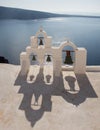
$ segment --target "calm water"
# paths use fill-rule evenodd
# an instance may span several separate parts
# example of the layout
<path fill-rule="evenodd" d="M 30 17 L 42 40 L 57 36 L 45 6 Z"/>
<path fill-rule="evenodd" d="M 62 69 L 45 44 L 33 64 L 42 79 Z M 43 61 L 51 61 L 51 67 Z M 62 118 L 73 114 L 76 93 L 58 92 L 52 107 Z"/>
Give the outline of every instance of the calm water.
<path fill-rule="evenodd" d="M 73 18 L 54 18 L 50 19 L 32 20 L 22 20 L 24 21 L 16 20 L 1 20 L 0 23 L 0 56 L 4 56 L 8 59 L 10 63 L 15 64 L 19 64 L 19 58 L 20 52 L 25 51 L 26 46 L 30 45 L 30 36 L 35 35 L 35 34 L 40 27 L 41 26 L 43 26 L 44 30 L 48 33 L 47 34 L 53 37 L 52 44 L 55 45 L 59 44 L 63 41 L 67 39 L 71 40 L 73 42 L 79 47 L 84 47 L 87 49 L 88 53 L 87 64 L 90 65 L 100 65 L 100 19 L 98 18 L 77 18 L 71 17 Z"/>

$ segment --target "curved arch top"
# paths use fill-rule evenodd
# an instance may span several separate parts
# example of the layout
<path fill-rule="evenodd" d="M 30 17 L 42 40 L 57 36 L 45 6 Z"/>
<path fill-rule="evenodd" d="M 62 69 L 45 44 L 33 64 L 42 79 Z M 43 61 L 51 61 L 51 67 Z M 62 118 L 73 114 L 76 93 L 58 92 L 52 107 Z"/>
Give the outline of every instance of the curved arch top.
<path fill-rule="evenodd" d="M 62 42 L 62 43 L 59 48 L 60 48 L 61 52 L 62 50 L 65 46 L 71 46 L 75 51 L 77 48 L 77 46 L 73 43 L 69 41 L 64 41 L 66 42 Z"/>
<path fill-rule="evenodd" d="M 47 34 L 44 30 L 40 29 L 36 34 L 35 36 L 38 37 L 41 33 L 44 37 L 45 39 L 47 36 Z"/>

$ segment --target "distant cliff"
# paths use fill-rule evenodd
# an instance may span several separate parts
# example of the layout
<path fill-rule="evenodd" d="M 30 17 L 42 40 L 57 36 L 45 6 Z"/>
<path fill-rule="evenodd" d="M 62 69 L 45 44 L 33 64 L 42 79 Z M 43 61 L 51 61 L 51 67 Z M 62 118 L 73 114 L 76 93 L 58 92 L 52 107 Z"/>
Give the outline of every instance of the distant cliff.
<path fill-rule="evenodd" d="M 58 14 L 45 12 L 30 10 L 29 10 L 14 8 L 4 7 L 0 6 L 0 19 L 16 19 L 25 20 L 38 19 L 45 18 L 60 17 L 80 17 L 95 18 L 100 18 L 100 16 L 93 16 L 89 15 L 91 16 L 87 15 L 76 15 L 62 14 Z"/>
<path fill-rule="evenodd" d="M 65 15 L 55 14 L 46 12 L 36 11 L 28 10 L 20 9 L 12 8 L 4 7 L 0 7 L 0 19 L 22 19 L 20 20 L 29 19 L 33 19 L 48 18 L 54 17 L 67 16 Z"/>

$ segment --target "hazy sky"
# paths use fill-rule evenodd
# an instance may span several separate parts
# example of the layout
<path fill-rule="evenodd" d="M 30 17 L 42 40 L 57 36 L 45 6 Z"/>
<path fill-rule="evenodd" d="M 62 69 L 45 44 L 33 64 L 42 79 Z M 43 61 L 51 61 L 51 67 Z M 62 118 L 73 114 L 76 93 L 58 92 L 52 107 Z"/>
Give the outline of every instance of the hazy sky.
<path fill-rule="evenodd" d="M 19 8 L 29 9 L 36 10 L 44 11 L 49 12 L 60 12 L 58 13 L 62 12 L 60 13 L 64 12 L 62 13 L 66 12 L 64 13 L 71 12 L 85 12 L 100 13 L 100 0 L 0 0 L 0 6 L 14 7 Z"/>

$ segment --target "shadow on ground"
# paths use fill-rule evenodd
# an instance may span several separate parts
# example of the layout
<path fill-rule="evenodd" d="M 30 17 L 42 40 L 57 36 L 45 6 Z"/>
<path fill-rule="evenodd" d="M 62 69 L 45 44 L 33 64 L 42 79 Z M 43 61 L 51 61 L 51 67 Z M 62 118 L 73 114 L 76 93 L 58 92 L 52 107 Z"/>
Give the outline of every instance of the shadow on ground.
<path fill-rule="evenodd" d="M 28 78 L 26 77 L 22 77 L 19 72 L 19 74 L 15 82 L 15 86 L 18 85 L 20 85 L 19 93 L 23 93 L 24 96 L 22 101 L 19 107 L 20 110 L 24 110 L 25 111 L 25 115 L 27 119 L 31 124 L 32 128 L 34 126 L 37 121 L 41 119 L 45 111 L 51 112 L 52 108 L 52 105 L 51 96 L 55 95 L 56 96 L 60 96 L 64 98 L 65 100 L 65 101 L 77 106 L 82 103 L 87 99 L 85 98 L 97 98 L 97 96 L 86 74 L 82 75 L 76 75 L 75 74 L 76 78 L 72 76 L 66 76 L 65 79 L 68 83 L 70 87 L 70 91 L 76 92 L 75 91 L 75 83 L 77 80 L 79 87 L 79 91 L 76 93 L 71 93 L 64 88 L 64 80 L 62 75 L 59 77 L 54 77 L 53 83 L 48 85 L 44 82 L 43 70 L 41 68 L 40 71 L 34 83 L 28 83 L 26 79 Z M 48 83 L 50 80 L 50 76 L 47 76 Z M 39 102 L 40 95 L 42 97 L 40 103 Z M 32 80 L 32 79 L 34 76 L 29 79 Z M 34 99 L 32 102 L 32 98 L 34 97 Z M 37 107 L 39 109 L 34 109 Z"/>

